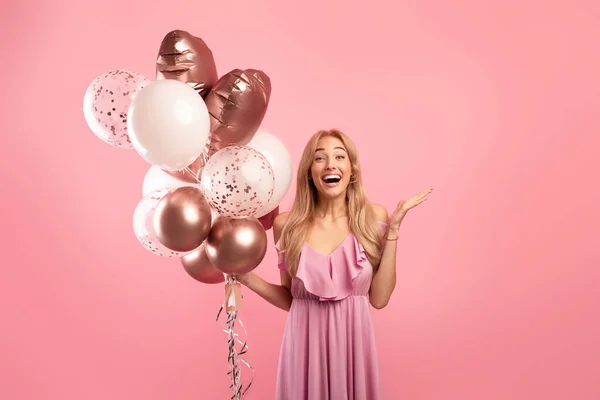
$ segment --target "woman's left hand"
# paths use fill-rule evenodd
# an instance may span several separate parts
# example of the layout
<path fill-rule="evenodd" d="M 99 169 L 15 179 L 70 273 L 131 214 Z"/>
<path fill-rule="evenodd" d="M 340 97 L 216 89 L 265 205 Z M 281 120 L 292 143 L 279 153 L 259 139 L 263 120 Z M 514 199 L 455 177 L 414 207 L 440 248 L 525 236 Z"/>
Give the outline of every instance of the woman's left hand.
<path fill-rule="evenodd" d="M 406 200 L 401 200 L 398 204 L 394 212 L 391 214 L 389 226 L 390 226 L 390 230 L 398 230 L 403 219 L 409 210 L 413 208 L 427 200 L 427 195 L 433 191 L 433 189 L 429 188 L 410 198 Z"/>

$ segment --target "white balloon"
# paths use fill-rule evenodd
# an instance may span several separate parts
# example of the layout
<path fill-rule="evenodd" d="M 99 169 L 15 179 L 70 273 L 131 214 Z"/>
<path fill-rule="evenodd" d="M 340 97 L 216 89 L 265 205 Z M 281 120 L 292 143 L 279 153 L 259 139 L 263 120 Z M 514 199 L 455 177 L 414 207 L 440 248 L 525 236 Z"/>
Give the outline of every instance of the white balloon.
<path fill-rule="evenodd" d="M 151 192 L 160 189 L 175 189 L 180 187 L 189 186 L 198 187 L 198 184 L 190 183 L 176 178 L 165 172 L 157 166 L 152 165 L 148 170 L 144 178 L 142 186 L 142 195 L 145 196 Z"/>
<path fill-rule="evenodd" d="M 291 183 L 293 172 L 293 167 L 290 154 L 284 144 L 275 136 L 269 133 L 262 131 L 257 131 L 247 146 L 256 150 L 262 154 L 270 162 L 274 175 L 274 191 L 270 201 L 257 212 L 256 216 L 261 217 L 267 214 L 276 208 L 283 199 L 287 192 Z"/>
<path fill-rule="evenodd" d="M 133 146 L 140 156 L 148 162 L 165 170 L 171 171 L 182 170 L 196 160 L 205 147 L 210 131 L 210 122 L 208 110 L 204 101 L 190 85 L 174 80 L 161 80 L 152 82 L 144 88 L 133 98 L 129 110 L 127 124 L 129 136 Z"/>

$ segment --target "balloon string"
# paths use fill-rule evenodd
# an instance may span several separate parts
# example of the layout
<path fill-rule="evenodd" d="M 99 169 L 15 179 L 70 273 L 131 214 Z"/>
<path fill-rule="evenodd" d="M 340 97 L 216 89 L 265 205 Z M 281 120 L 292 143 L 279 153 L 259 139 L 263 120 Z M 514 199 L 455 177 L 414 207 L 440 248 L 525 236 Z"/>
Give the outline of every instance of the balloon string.
<path fill-rule="evenodd" d="M 201 154 L 199 156 L 201 159 L 201 164 L 202 168 L 205 166 L 209 158 L 218 150 L 214 146 L 214 144 L 218 144 L 227 146 L 231 146 L 237 144 L 234 142 L 226 142 L 220 141 L 216 139 L 211 136 L 210 135 L 206 142 L 205 147 Z M 199 176 L 190 169 L 188 165 L 182 169 L 195 179 L 196 183 L 200 183 L 201 180 Z"/>
<path fill-rule="evenodd" d="M 238 316 L 238 310 L 227 311 L 227 316 L 226 327 L 223 331 L 228 334 L 228 358 L 229 370 L 228 374 L 231 380 L 231 384 L 229 388 L 233 390 L 232 400 L 241 400 L 253 383 L 255 372 L 250 363 L 242 356 L 247 353 L 248 349 L 247 340 L 247 331 L 242 321 Z M 246 387 L 242 384 L 240 362 L 250 369 L 252 374 L 251 379 Z M 237 319 L 243 331 L 245 340 L 244 342 L 237 337 L 241 336 L 235 331 L 235 323 Z M 226 284 L 232 284 L 236 282 L 235 277 L 228 274 L 226 276 Z M 222 312 L 226 307 L 224 303 L 220 308 L 216 318 L 217 322 Z M 236 352 L 236 342 L 241 345 L 241 349 Z"/>
<path fill-rule="evenodd" d="M 200 179 L 189 167 L 185 167 L 184 170 L 186 172 L 190 174 L 196 181 L 196 183 L 200 183 Z"/>

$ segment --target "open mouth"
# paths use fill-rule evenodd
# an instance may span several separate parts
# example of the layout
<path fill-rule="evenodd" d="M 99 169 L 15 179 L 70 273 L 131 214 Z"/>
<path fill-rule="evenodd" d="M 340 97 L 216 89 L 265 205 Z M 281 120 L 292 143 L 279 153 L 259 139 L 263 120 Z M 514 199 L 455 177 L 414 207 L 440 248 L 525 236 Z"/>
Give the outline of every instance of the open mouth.
<path fill-rule="evenodd" d="M 322 181 L 328 186 L 335 186 L 341 181 L 341 177 L 340 175 L 332 174 L 330 175 L 326 175 L 322 177 Z"/>

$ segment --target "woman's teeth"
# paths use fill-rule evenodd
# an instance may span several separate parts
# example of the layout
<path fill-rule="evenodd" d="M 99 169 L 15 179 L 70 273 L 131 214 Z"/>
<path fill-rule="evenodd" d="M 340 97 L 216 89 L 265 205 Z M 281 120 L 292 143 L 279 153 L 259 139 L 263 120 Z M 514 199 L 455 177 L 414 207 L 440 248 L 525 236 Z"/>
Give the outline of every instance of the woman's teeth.
<path fill-rule="evenodd" d="M 341 176 L 337 175 L 327 175 L 322 178 L 325 183 L 331 185 L 338 183 L 341 179 Z"/>

